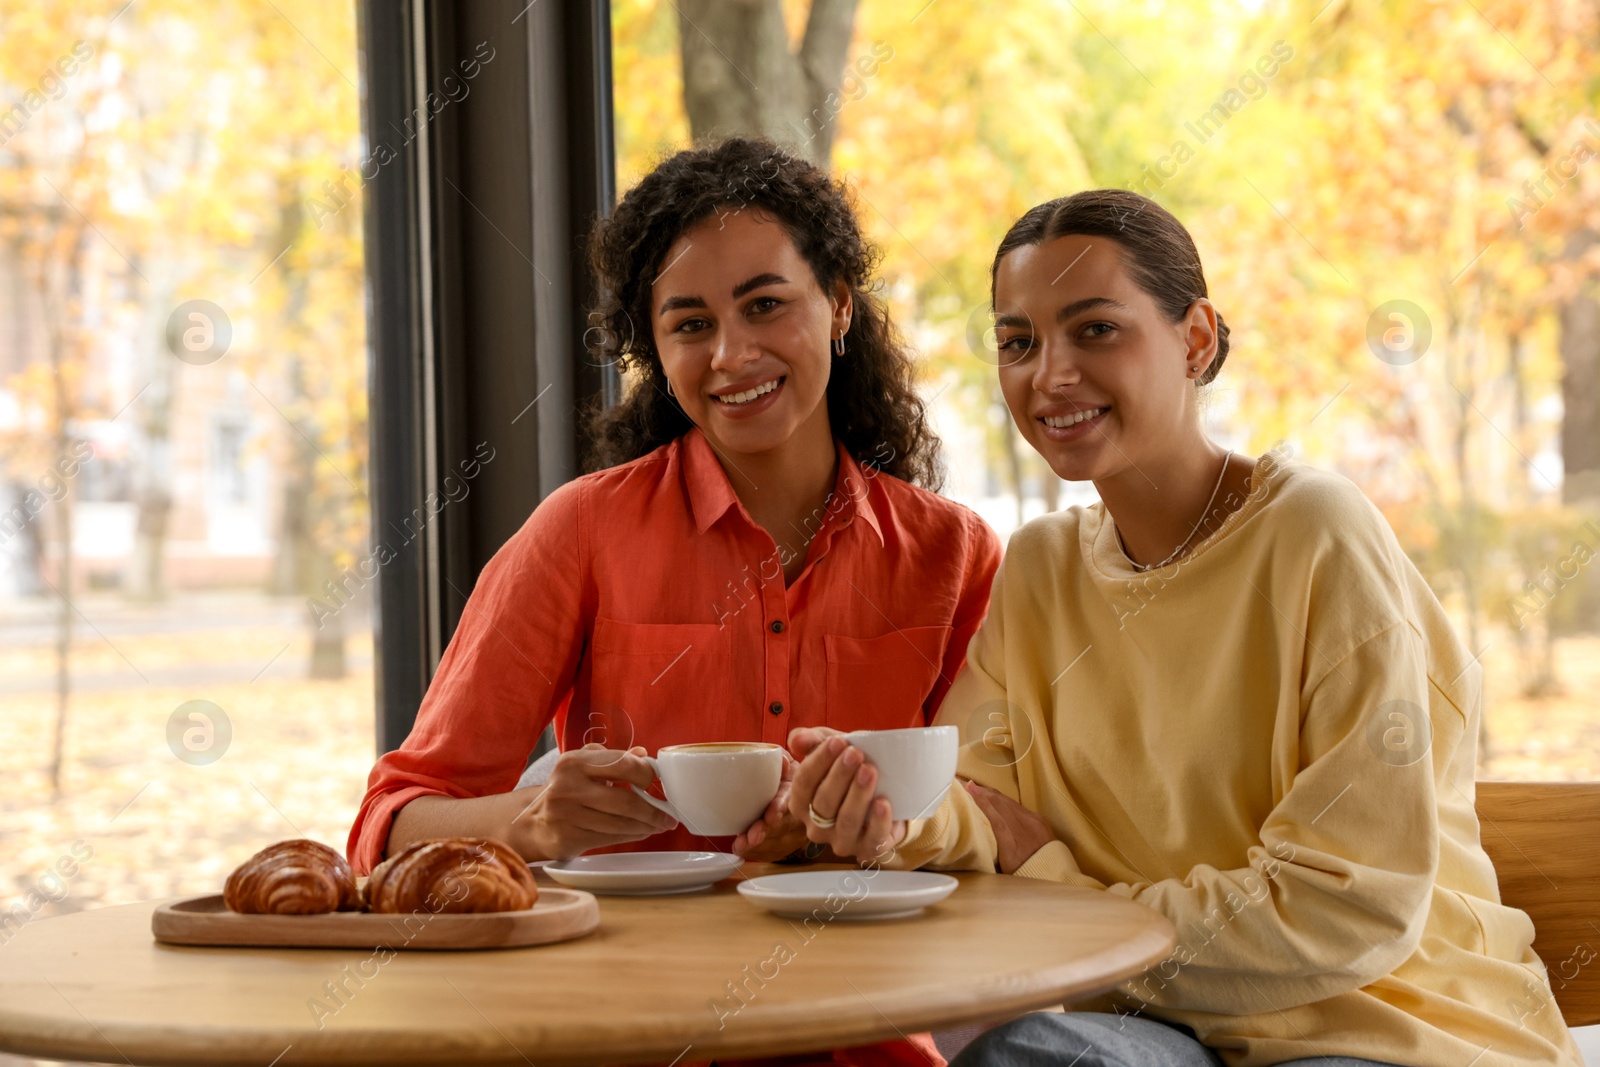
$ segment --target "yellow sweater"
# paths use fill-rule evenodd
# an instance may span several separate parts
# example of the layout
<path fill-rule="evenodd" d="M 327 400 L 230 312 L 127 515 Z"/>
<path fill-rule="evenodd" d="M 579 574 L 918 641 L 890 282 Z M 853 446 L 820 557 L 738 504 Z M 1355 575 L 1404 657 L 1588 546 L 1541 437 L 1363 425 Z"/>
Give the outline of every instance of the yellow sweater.
<path fill-rule="evenodd" d="M 1119 550 L 1109 518 L 1099 505 L 1043 517 L 1016 532 L 995 581 L 989 616 L 969 647 L 967 667 L 944 700 L 939 719 L 963 728 L 960 775 L 997 789 L 1047 818 L 1057 836 L 1016 873 L 1108 890 L 1152 907 L 1174 922 L 1179 942 L 1171 958 L 1083 1009 L 1140 1013 L 1189 1026 L 1230 1065 L 1257 1065 L 1319 1055 L 1353 1056 L 1417 1067 L 1481 1067 L 1582 1062 L 1553 999 L 1526 914 L 1500 904 L 1495 873 L 1481 845 L 1474 807 L 1475 742 L 1481 713 L 1481 673 L 1378 511 L 1346 479 L 1267 454 L 1258 461 L 1247 500 L 1193 555 L 1158 574 L 1133 571 Z M 994 870 L 997 847 L 988 821 L 963 789 L 953 789 L 935 816 L 912 823 L 891 867 Z"/>

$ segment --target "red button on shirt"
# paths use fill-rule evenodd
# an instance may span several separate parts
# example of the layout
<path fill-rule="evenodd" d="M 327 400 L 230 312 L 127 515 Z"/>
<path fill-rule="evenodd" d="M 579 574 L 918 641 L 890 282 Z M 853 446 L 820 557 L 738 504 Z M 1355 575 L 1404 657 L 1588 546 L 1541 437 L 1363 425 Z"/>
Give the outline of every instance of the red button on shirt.
<path fill-rule="evenodd" d="M 786 588 L 773 538 L 750 519 L 703 434 L 696 430 L 636 461 L 577 479 L 550 495 L 484 568 L 403 747 L 378 759 L 348 843 L 349 861 L 362 874 L 381 860 L 393 815 L 418 795 L 475 797 L 513 789 L 540 734 L 554 718 L 563 751 L 595 741 L 617 749 L 706 741 L 759 740 L 783 744 L 794 727 L 824 725 L 844 730 L 906 727 L 931 721 L 985 612 L 1000 549 L 994 533 L 969 509 L 871 468 L 861 468 L 840 445 L 837 483 L 828 504 L 804 523 L 795 540 L 811 537 L 803 572 Z M 625 847 L 631 850 L 726 849 L 730 839 L 698 839 L 683 827 Z"/>

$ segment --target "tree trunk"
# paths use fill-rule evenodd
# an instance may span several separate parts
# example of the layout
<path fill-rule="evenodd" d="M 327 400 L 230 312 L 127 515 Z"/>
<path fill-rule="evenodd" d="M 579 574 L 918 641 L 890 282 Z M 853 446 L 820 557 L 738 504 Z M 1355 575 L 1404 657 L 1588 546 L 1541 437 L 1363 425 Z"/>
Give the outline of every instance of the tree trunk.
<path fill-rule="evenodd" d="M 174 501 L 171 434 L 173 414 L 177 407 L 178 361 L 168 342 L 168 317 L 177 304 L 180 266 L 161 251 L 137 258 L 145 267 L 135 278 L 154 277 L 157 281 L 142 294 L 147 316 L 140 340 L 145 356 L 145 379 L 149 384 L 139 399 L 139 431 L 133 455 L 134 499 L 138 508 L 131 555 L 124 573 L 124 590 L 133 599 L 147 601 L 163 600 L 167 594 L 164 553 Z M 200 165 L 209 142 L 195 131 L 175 142 L 183 151 L 144 166 L 140 179 L 147 190 L 169 190 L 181 175 L 192 174 Z M 134 82 L 133 105 L 141 120 L 152 120 L 160 107 L 147 86 Z"/>
<path fill-rule="evenodd" d="M 1016 524 L 1021 527 L 1024 521 L 1024 482 L 1020 455 L 1017 445 L 1018 432 L 1003 398 L 996 387 L 994 400 L 1002 417 L 1000 428 L 1002 447 L 1010 480 L 1015 496 L 1015 506 Z"/>
<path fill-rule="evenodd" d="M 147 602 L 165 598 L 164 549 L 172 507 L 171 423 L 176 391 L 176 359 L 164 346 L 165 321 L 144 332 L 154 347 L 147 351 L 146 368 L 149 384 L 139 398 L 138 440 L 133 471 L 137 519 L 131 554 L 124 574 L 124 587 L 129 597 Z M 170 306 L 171 294 L 168 290 L 165 301 L 158 298 L 151 302 L 157 313 Z"/>
<path fill-rule="evenodd" d="M 838 92 L 853 29 L 856 0 L 812 0 L 804 36 L 798 50 L 791 48 L 780 0 L 678 0 L 678 9 L 685 106 L 695 141 L 730 135 L 764 136 L 826 168 L 830 162 L 837 117 L 845 102 Z"/>
<path fill-rule="evenodd" d="M 292 420 L 283 427 L 287 457 L 281 469 L 280 499 L 281 503 L 277 549 L 270 581 L 270 591 L 276 595 L 314 595 L 312 510 L 317 455 L 302 433 L 310 428 Z M 305 392 L 303 369 L 298 354 L 287 355 L 287 366 L 283 378 L 289 397 L 298 400 Z"/>
<path fill-rule="evenodd" d="M 20 535 L 24 542 L 23 553 L 26 563 L 21 572 L 20 593 L 32 597 L 44 597 L 49 595 L 49 587 L 44 583 L 45 564 L 44 539 L 38 522 L 30 522 L 23 527 Z M 16 501 L 20 505 L 29 487 L 24 483 L 18 490 Z"/>
<path fill-rule="evenodd" d="M 65 322 L 70 308 L 83 298 L 81 273 L 83 230 L 80 226 L 63 242 L 65 261 L 53 278 L 47 267 L 40 273 L 53 397 L 51 436 L 55 463 L 71 453 L 70 429 L 77 415 L 71 372 Z M 70 659 L 73 637 L 72 577 L 74 560 L 73 537 L 72 491 L 69 484 L 57 504 L 54 518 L 60 552 L 56 591 L 60 599 L 56 648 L 56 707 L 49 772 L 53 798 L 59 800 L 63 793 L 64 751 L 71 692 Z M 59 287 L 52 299 L 51 288 Z"/>
<path fill-rule="evenodd" d="M 1555 671 L 1554 629 L 1548 614 L 1544 614 L 1529 633 L 1528 627 L 1514 626 L 1511 632 L 1516 647 L 1520 678 L 1520 692 L 1524 697 L 1539 698 L 1555 695 L 1563 690 Z M 1525 354 L 1523 336 L 1519 329 L 1512 329 L 1507 336 L 1507 372 L 1511 386 L 1512 410 L 1512 439 L 1519 453 L 1527 457 L 1536 451 L 1529 412 Z M 1534 473 L 1527 462 L 1516 465 L 1513 488 L 1515 506 L 1525 514 L 1532 512 L 1535 506 Z M 1529 579 L 1536 577 L 1532 567 L 1524 566 L 1520 576 Z"/>
<path fill-rule="evenodd" d="M 308 394 L 303 356 L 308 343 L 301 324 L 307 299 L 308 276 L 296 268 L 292 257 L 283 258 L 278 267 L 285 292 L 281 317 L 280 347 L 286 353 L 283 380 L 287 392 L 283 402 L 289 457 L 284 466 L 278 548 L 271 579 L 273 593 L 306 596 L 310 651 L 308 676 L 314 679 L 337 679 L 346 676 L 345 631 L 342 606 L 332 617 L 317 618 L 309 607 L 311 600 L 323 597 L 322 583 L 339 579 L 335 563 L 337 535 L 326 534 L 335 528 L 342 495 L 318 486 L 318 464 L 322 458 L 313 443 L 320 437 L 316 417 L 302 414 Z M 293 180 L 285 180 L 280 189 L 280 222 L 273 244 L 286 249 L 296 242 L 304 226 L 303 197 Z M 328 482 L 343 482 L 338 470 L 327 471 Z M 319 534 L 332 540 L 319 545 Z"/>
<path fill-rule="evenodd" d="M 1451 427 L 1451 456 L 1459 498 L 1454 519 L 1452 562 L 1460 577 L 1469 651 L 1476 656 L 1486 650 L 1481 638 L 1481 569 L 1483 554 L 1480 542 L 1483 529 L 1471 471 L 1471 439 L 1475 410 L 1472 398 L 1477 392 L 1476 367 L 1479 341 L 1468 324 L 1477 318 L 1472 313 L 1451 310 L 1444 351 L 1446 378 L 1454 387 L 1459 399 L 1453 406 L 1453 423 Z M 1478 757 L 1481 767 L 1492 755 L 1489 715 L 1480 717 L 1478 740 Z"/>
<path fill-rule="evenodd" d="M 1047 464 L 1042 464 L 1041 476 L 1041 489 L 1046 513 L 1053 513 L 1058 509 L 1060 501 L 1061 485 L 1061 480 Z"/>
<path fill-rule="evenodd" d="M 1559 309 L 1559 351 L 1563 366 L 1562 393 L 1564 407 L 1561 440 L 1564 470 L 1563 501 L 1590 516 L 1600 510 L 1600 280 L 1585 278 L 1572 298 Z M 1557 634 L 1600 631 L 1600 577 L 1588 567 L 1564 594 L 1570 600 L 1567 610 L 1548 624 Z M 1590 254 L 1600 241 L 1600 232 L 1587 227 L 1574 234 L 1564 250 L 1564 259 L 1575 260 Z"/>
<path fill-rule="evenodd" d="M 313 625 L 309 677 L 319 680 L 336 680 L 344 677 L 346 673 L 345 613 L 342 609 L 325 615 Z"/>
<path fill-rule="evenodd" d="M 296 417 L 287 436 L 289 457 L 282 470 L 282 516 L 279 528 L 278 548 L 271 579 L 271 591 L 276 594 L 306 596 L 309 601 L 323 598 L 322 582 L 339 578 L 324 552 L 319 554 L 316 539 L 317 463 L 320 458 L 307 439 L 317 432 L 316 425 Z M 338 610 L 319 619 L 307 608 L 310 645 L 309 678 L 325 680 L 344 678 L 346 671 L 344 605 L 336 603 Z M 290 396 L 298 400 L 306 393 L 302 360 L 298 355 L 290 355 L 284 379 Z"/>
<path fill-rule="evenodd" d="M 1563 367 L 1562 392 L 1564 408 L 1561 443 L 1564 471 L 1563 498 L 1566 503 L 1579 506 L 1600 501 L 1600 305 L 1594 280 L 1589 280 L 1559 310 L 1559 351 Z M 1563 259 L 1579 260 L 1600 240 L 1600 234 L 1589 228 L 1573 234 L 1564 251 Z"/>
<path fill-rule="evenodd" d="M 59 800 L 63 794 L 62 775 L 64 760 L 64 740 L 67 727 L 71 692 L 70 657 L 73 638 L 72 608 L 70 603 L 74 557 L 72 542 L 73 531 L 72 500 L 70 491 L 57 503 L 56 514 L 60 550 L 58 631 L 56 649 L 56 709 L 49 774 L 53 797 Z M 58 443 L 65 442 L 65 434 L 57 436 Z M 68 454 L 63 448 L 57 455 Z"/>

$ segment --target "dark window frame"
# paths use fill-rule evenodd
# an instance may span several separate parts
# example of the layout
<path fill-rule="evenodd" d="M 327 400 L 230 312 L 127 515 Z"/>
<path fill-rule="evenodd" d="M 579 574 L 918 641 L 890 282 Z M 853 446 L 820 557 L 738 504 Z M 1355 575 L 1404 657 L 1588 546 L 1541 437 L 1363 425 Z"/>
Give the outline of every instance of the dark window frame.
<path fill-rule="evenodd" d="M 364 185 L 368 302 L 373 543 L 394 550 L 377 577 L 374 623 L 378 752 L 393 750 L 406 738 L 480 571 L 544 496 L 577 474 L 582 406 L 616 398 L 617 372 L 587 360 L 583 340 L 593 290 L 583 251 L 591 221 L 610 211 L 614 196 L 609 0 L 538 4 L 520 0 L 358 0 L 366 153 L 377 163 L 380 143 L 396 150 Z M 430 93 L 451 99 L 424 121 Z M 447 495 L 446 477 L 468 488 L 456 500 Z M 478 59 L 475 77 L 462 75 Z"/>

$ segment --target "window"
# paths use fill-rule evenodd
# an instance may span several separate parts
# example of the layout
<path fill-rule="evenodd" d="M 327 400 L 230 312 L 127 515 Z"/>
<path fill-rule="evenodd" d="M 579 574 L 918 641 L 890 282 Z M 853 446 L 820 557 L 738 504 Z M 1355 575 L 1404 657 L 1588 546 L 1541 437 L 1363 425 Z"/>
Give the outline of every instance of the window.
<path fill-rule="evenodd" d="M 235 505 L 246 503 L 249 495 L 245 450 L 248 432 L 248 426 L 235 416 L 218 419 L 214 424 L 213 439 L 213 462 L 212 475 L 216 498 L 219 502 Z"/>
<path fill-rule="evenodd" d="M 93 853 L 44 914 L 219 888 L 228 870 L 267 842 L 304 835 L 339 844 L 353 817 L 371 759 L 375 709 L 369 609 L 364 601 L 340 611 L 337 628 L 314 629 L 308 602 L 370 540 L 363 214 L 342 191 L 363 152 L 355 7 L 294 0 L 228 5 L 162 3 L 32 5 L 0 34 L 0 416 L 0 664 L 0 808 L 7 831 L 0 855 L 1 911 L 8 911 L 79 841 Z"/>
<path fill-rule="evenodd" d="M 856 189 L 864 226 L 884 251 L 881 273 L 896 321 L 921 354 L 950 469 L 947 491 L 975 508 L 1004 536 L 1028 517 L 1094 499 L 1092 486 L 1062 484 L 1014 434 L 983 347 L 990 257 L 1006 227 L 1030 206 L 1086 188 L 1128 187 L 1156 199 L 1189 227 L 1202 251 L 1213 299 L 1232 327 L 1232 355 L 1202 407 L 1213 437 L 1252 455 L 1284 442 L 1297 458 L 1350 476 L 1382 510 L 1487 671 L 1482 778 L 1600 779 L 1600 582 L 1590 561 L 1600 554 L 1600 393 L 1587 386 L 1600 371 L 1594 232 L 1600 129 L 1592 117 L 1593 52 L 1573 45 L 1597 34 L 1595 13 L 1572 8 L 1563 21 L 1505 5 L 1440 13 L 1410 4 L 1382 12 L 1333 3 L 1165 5 L 1156 19 L 1143 8 L 912 1 L 862 4 L 834 27 L 809 23 L 807 4 L 756 4 L 745 21 L 715 19 L 712 4 L 617 0 L 613 8 L 618 170 L 624 189 L 662 155 L 709 131 L 769 131 L 827 162 Z M 786 32 L 792 55 L 774 57 L 757 37 Z M 837 84 L 809 81 L 816 70 L 841 71 Z"/>

